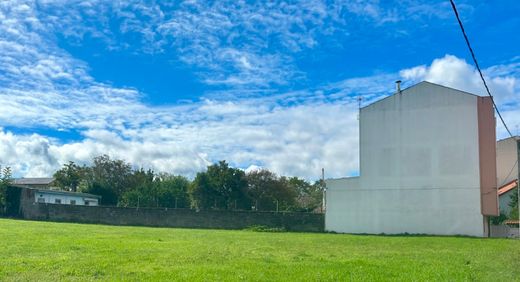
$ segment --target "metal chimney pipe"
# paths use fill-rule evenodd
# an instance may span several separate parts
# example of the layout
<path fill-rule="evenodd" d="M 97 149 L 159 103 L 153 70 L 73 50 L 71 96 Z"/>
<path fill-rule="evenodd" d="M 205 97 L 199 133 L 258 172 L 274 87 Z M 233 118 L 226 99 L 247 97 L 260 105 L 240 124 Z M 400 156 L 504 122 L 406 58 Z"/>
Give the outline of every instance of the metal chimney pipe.
<path fill-rule="evenodd" d="M 400 94 L 401 94 L 401 85 L 400 85 L 402 81 L 400 80 L 398 80 L 394 83 L 396 83 L 396 92 Z"/>

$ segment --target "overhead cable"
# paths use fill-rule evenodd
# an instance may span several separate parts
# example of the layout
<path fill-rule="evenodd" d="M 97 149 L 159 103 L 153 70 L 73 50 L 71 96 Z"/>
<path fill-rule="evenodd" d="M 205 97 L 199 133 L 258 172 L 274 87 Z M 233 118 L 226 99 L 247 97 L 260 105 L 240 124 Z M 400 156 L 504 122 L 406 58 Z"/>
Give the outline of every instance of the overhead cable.
<path fill-rule="evenodd" d="M 513 135 L 506 124 L 497 106 L 494 101 L 493 97 L 486 82 L 479 65 L 466 33 L 462 23 L 459 16 L 457 9 L 453 0 L 450 0 L 451 4 L 452 7 L 460 27 L 468 47 L 476 67 L 479 73 L 481 80 L 482 80 L 488 95 L 490 96 L 494 107 L 504 127 L 511 137 L 513 137 Z"/>

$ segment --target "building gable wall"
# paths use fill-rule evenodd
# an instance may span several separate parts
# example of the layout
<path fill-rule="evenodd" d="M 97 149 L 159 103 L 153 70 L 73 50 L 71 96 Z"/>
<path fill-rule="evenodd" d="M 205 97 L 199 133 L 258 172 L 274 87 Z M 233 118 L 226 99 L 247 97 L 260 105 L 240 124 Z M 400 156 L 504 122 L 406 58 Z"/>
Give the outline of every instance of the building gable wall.
<path fill-rule="evenodd" d="M 360 115 L 360 172 L 359 187 L 350 187 L 346 181 L 343 189 L 336 189 L 327 192 L 326 230 L 350 233 L 385 233 L 390 234 L 407 233 L 484 236 L 485 232 L 481 206 L 479 148 L 479 129 L 477 105 L 478 96 L 429 83 L 421 83 L 362 109 Z"/>

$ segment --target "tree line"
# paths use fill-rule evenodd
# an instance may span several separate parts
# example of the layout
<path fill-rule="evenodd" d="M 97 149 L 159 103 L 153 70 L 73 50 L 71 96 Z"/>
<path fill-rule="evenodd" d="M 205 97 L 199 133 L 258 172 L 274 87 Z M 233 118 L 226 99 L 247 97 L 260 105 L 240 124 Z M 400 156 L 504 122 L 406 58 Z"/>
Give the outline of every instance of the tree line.
<path fill-rule="evenodd" d="M 6 210 L 7 204 L 7 189 L 10 183 L 12 178 L 11 175 L 11 169 L 10 167 L 6 167 L 2 168 L 0 165 L 0 215 L 4 214 Z"/>
<path fill-rule="evenodd" d="M 206 171 L 197 173 L 193 181 L 181 175 L 173 175 L 162 173 L 156 173 L 152 170 L 132 169 L 132 165 L 122 160 L 112 159 L 105 154 L 94 158 L 91 166 L 81 166 L 73 162 L 68 163 L 54 173 L 55 185 L 64 190 L 94 194 L 102 197 L 100 204 L 105 205 L 115 205 L 123 207 L 149 207 L 180 208 L 234 210 L 282 211 L 312 211 L 321 208 L 322 200 L 323 183 L 319 181 L 312 183 L 300 178 L 280 176 L 266 169 L 248 172 L 232 167 L 225 161 L 220 161 L 207 167 Z"/>

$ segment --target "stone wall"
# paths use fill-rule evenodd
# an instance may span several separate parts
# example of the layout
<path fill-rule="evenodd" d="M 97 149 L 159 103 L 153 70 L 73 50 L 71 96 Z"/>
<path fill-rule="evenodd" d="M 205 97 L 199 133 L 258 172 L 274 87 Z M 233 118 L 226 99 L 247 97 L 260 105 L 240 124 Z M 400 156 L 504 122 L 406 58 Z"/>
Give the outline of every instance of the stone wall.
<path fill-rule="evenodd" d="M 241 229 L 257 225 L 278 228 L 283 228 L 289 231 L 320 232 L 324 230 L 324 214 L 306 213 L 281 212 L 222 211 L 197 211 L 189 209 L 143 208 L 130 208 L 95 206 L 76 206 L 56 204 L 47 204 L 36 203 L 30 198 L 33 191 L 24 189 L 22 193 L 20 214 L 22 218 L 33 220 L 42 220 L 68 222 L 93 223 L 115 225 L 149 226 L 168 227 L 197 228 L 228 229 Z"/>
<path fill-rule="evenodd" d="M 499 238 L 520 238 L 519 228 L 517 227 L 510 226 L 506 225 L 491 225 L 491 232 L 490 236 L 492 237 Z"/>

